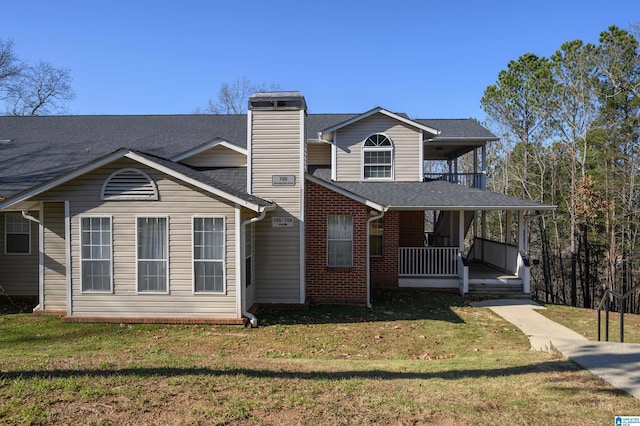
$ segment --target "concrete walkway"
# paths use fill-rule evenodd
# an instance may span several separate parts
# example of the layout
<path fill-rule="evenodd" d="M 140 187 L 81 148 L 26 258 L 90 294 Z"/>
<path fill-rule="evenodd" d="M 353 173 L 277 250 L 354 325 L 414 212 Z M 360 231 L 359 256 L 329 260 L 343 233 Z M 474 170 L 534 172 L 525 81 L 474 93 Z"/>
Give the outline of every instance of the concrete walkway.
<path fill-rule="evenodd" d="M 489 308 L 502 317 L 522 330 L 530 340 L 532 350 L 543 351 L 551 351 L 561 354 L 616 387 L 640 399 L 640 344 L 589 341 L 583 336 L 539 314 L 535 309 L 546 309 L 530 300 L 489 300 L 471 303 L 472 306 Z"/>

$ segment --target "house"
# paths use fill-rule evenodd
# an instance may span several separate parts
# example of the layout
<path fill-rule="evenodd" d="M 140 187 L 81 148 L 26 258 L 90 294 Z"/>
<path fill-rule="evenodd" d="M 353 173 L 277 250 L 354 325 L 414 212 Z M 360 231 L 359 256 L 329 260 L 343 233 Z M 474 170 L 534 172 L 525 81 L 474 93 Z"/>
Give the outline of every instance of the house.
<path fill-rule="evenodd" d="M 306 100 L 299 92 L 267 92 L 251 96 L 247 115 L 90 116 L 0 117 L 0 284 L 8 295 L 38 298 L 37 312 L 61 314 L 68 321 L 117 321 L 241 323 L 246 318 L 256 321 L 249 308 L 257 304 L 345 303 L 370 306 L 372 289 L 406 287 L 454 288 L 463 293 L 504 289 L 524 295 L 529 294 L 529 272 L 526 222 L 535 214 L 555 207 L 486 191 L 486 143 L 498 139 L 473 119 L 426 120 L 378 108 L 359 114 L 307 114 Z M 487 232 L 487 217 L 502 220 L 503 235 L 493 239 Z"/>

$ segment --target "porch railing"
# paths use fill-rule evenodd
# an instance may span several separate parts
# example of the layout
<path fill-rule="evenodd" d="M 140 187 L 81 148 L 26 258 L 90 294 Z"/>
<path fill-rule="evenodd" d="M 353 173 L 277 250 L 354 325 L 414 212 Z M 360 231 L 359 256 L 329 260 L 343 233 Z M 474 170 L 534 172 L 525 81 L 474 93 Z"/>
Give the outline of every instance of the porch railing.
<path fill-rule="evenodd" d="M 398 275 L 406 277 L 449 276 L 458 276 L 458 263 L 457 259 L 458 253 L 458 247 L 401 247 L 399 250 L 399 268 Z"/>
<path fill-rule="evenodd" d="M 463 185 L 469 187 L 481 189 L 486 189 L 486 181 L 484 173 L 424 173 L 424 181 L 435 180 L 442 180 Z"/>

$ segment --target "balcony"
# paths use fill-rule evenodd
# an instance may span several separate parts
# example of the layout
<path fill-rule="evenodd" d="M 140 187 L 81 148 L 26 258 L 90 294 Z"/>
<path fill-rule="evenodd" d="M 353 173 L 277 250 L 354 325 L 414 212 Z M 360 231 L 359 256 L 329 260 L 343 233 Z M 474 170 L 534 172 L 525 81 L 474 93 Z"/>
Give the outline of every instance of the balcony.
<path fill-rule="evenodd" d="M 440 180 L 458 184 L 473 188 L 485 190 L 486 188 L 486 174 L 482 172 L 480 173 L 424 173 L 424 181 Z"/>

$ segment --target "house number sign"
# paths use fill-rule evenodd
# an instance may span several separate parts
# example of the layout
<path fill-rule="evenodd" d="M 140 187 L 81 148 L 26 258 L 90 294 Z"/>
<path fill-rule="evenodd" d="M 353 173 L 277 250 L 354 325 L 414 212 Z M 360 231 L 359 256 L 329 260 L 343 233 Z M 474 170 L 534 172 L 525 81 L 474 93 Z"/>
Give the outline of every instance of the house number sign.
<path fill-rule="evenodd" d="M 294 223 L 294 218 L 292 217 L 272 217 L 272 227 L 293 227 Z"/>
<path fill-rule="evenodd" d="M 295 175 L 272 175 L 272 186 L 295 186 Z"/>

